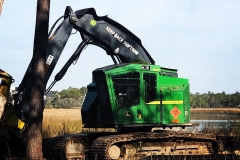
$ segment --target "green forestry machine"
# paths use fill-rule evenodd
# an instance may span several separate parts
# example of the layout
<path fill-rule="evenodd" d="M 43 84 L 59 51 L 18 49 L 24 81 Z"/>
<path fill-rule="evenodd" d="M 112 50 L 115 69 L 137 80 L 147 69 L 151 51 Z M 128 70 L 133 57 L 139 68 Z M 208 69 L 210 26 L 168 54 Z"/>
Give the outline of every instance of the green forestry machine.
<path fill-rule="evenodd" d="M 219 144 L 214 135 L 196 134 L 184 131 L 173 131 L 166 128 L 179 127 L 183 128 L 191 126 L 190 119 L 189 83 L 187 79 L 182 78 L 178 78 L 178 74 L 176 69 L 165 68 L 155 64 L 154 60 L 143 46 L 140 39 L 123 26 L 106 16 L 99 17 L 93 8 L 84 9 L 73 12 L 71 8 L 67 7 L 63 16 L 63 20 L 53 34 L 50 30 L 46 58 L 46 75 L 45 79 L 46 85 L 56 64 L 73 29 L 77 30 L 81 34 L 82 41 L 73 54 L 56 76 L 54 80 L 46 91 L 46 93 L 50 91 L 54 84 L 62 78 L 72 63 L 76 62 L 84 48 L 89 44 L 98 46 L 105 50 L 107 55 L 111 57 L 113 61 L 112 65 L 99 68 L 92 72 L 93 80 L 87 87 L 88 91 L 81 109 L 82 119 L 85 128 L 113 128 L 116 132 L 98 132 L 90 133 L 86 132 L 72 135 L 65 135 L 53 138 L 43 139 L 43 150 L 46 158 L 53 159 L 65 158 L 70 159 L 139 159 L 153 155 L 195 155 L 219 153 Z M 17 116 L 16 121 L 21 123 L 20 127 L 15 122 L 15 131 L 21 131 L 27 127 L 28 120 L 31 74 L 31 70 L 32 64 L 30 63 L 21 83 L 18 87 L 14 102 L 14 109 L 13 115 Z"/>

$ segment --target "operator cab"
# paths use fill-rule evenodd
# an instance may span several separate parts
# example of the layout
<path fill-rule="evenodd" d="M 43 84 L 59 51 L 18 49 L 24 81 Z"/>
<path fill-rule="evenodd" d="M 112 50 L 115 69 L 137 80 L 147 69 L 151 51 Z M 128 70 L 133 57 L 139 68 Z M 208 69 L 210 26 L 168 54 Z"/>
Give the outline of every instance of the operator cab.
<path fill-rule="evenodd" d="M 145 127 L 147 128 L 167 126 L 186 126 L 190 122 L 189 115 L 189 109 L 185 106 L 189 104 L 189 85 L 187 79 L 177 78 L 177 74 L 176 70 L 164 68 L 164 69 L 157 65 L 133 64 L 118 64 L 99 68 L 93 71 L 93 82 L 88 87 L 88 92 L 82 107 L 82 120 L 85 127 L 124 128 Z M 163 71 L 168 74 L 162 75 Z"/>

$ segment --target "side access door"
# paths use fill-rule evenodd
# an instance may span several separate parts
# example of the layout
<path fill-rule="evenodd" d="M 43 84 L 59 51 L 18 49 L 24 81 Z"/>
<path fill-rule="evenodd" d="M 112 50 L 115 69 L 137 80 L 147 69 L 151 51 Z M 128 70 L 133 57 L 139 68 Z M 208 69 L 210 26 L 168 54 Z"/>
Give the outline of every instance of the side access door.
<path fill-rule="evenodd" d="M 147 123 L 159 123 L 160 117 L 160 103 L 159 98 L 157 102 L 157 97 L 159 97 L 159 96 L 157 92 L 157 74 L 155 73 L 147 72 L 143 72 L 143 77 L 144 95 L 144 121 Z"/>
<path fill-rule="evenodd" d="M 118 75 L 113 75 L 111 76 L 112 88 L 111 92 L 112 96 L 112 104 L 115 106 L 113 107 L 115 114 L 115 123 L 122 124 L 127 124 L 140 123 L 143 119 L 142 115 L 142 111 L 143 107 L 142 108 L 140 96 L 141 95 L 140 88 L 140 73 L 136 71 L 131 71 L 133 72 L 121 73 L 116 74 Z"/>

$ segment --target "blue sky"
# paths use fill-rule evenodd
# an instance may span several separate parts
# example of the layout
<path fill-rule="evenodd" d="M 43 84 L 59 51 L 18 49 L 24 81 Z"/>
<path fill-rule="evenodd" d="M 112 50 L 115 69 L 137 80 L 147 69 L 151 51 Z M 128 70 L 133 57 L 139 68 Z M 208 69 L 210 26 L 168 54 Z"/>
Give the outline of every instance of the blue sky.
<path fill-rule="evenodd" d="M 80 0 L 51 0 L 50 15 L 50 28 L 57 18 L 63 15 L 66 6 L 71 6 L 73 10 L 77 10 L 91 7 L 95 8 L 99 16 L 107 15 L 112 19 L 123 25 L 131 31 L 141 39 L 143 45 L 160 66 L 178 69 L 179 77 L 189 78 L 192 94 L 197 92 L 204 93 L 211 91 L 215 93 L 224 91 L 227 93 L 234 93 L 240 90 L 240 30 L 240 23 L 239 19 L 240 15 L 240 1 L 236 0 L 183 0 L 179 1 L 175 0 L 154 0 L 148 1 L 144 0 L 130 1 L 124 0 L 118 1 L 104 0 L 100 1 Z M 31 59 L 33 51 L 33 44 L 35 24 L 36 5 L 36 1 L 27 1 L 5 0 L 0 21 L 0 61 L 0 68 L 6 71 L 14 77 L 15 81 L 13 86 L 18 86 L 21 81 Z M 52 90 L 56 90 L 60 91 L 69 87 L 74 87 L 78 88 L 85 86 L 91 82 L 91 72 L 96 68 L 112 64 L 111 58 L 105 54 L 103 50 L 95 46 L 89 46 L 82 54 L 76 65 L 72 65 L 64 77 L 60 82 L 56 83 Z M 61 68 L 72 54 L 81 41 L 79 33 L 71 36 L 49 81 L 48 85 L 52 82 L 55 75 Z"/>

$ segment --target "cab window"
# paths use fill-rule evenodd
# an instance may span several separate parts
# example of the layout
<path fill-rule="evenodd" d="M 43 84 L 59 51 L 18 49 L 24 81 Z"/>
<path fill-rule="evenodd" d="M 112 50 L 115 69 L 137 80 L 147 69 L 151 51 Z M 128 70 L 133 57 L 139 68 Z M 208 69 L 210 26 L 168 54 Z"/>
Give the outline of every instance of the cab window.
<path fill-rule="evenodd" d="M 118 75 L 112 76 L 112 80 L 117 103 L 118 103 L 119 108 L 130 108 L 128 107 L 139 105 L 140 101 L 140 73 L 138 72 L 131 72 L 127 73 Z"/>
<path fill-rule="evenodd" d="M 144 72 L 143 77 L 145 88 L 145 103 L 150 103 L 148 102 L 156 101 L 157 97 L 157 92 L 156 94 L 157 89 L 156 86 L 156 82 L 157 78 L 155 73 L 145 73 Z"/>

